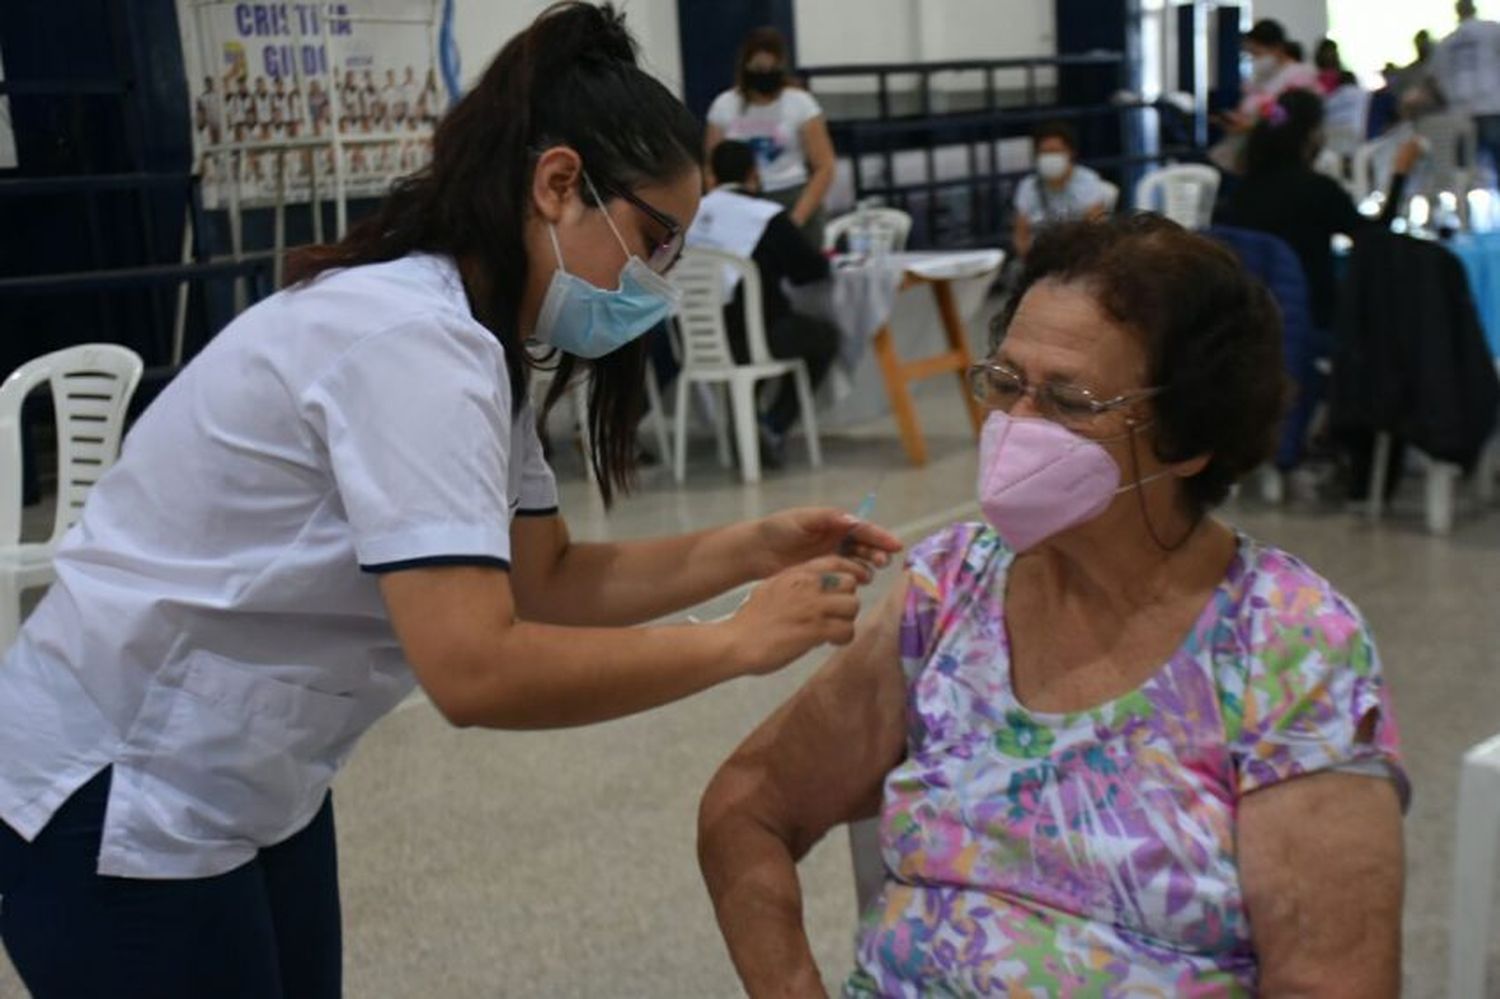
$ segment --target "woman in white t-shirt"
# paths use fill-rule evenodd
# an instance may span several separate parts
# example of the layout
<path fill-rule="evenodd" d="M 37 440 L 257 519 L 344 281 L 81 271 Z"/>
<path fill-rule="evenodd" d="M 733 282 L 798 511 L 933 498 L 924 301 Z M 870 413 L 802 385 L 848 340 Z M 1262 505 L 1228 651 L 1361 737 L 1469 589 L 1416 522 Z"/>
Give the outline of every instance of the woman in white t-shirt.
<path fill-rule="evenodd" d="M 769 26 L 752 31 L 742 44 L 736 64 L 736 85 L 718 96 L 708 110 L 707 154 L 724 138 L 742 141 L 755 150 L 764 195 L 782 204 L 816 247 L 822 245 L 823 201 L 834 178 L 835 156 L 825 117 L 814 96 L 791 83 L 787 43 L 779 31 Z"/>
<path fill-rule="evenodd" d="M 669 269 L 700 200 L 702 131 L 696 119 L 635 61 L 635 45 L 611 6 L 554 6 L 508 45 L 436 132 L 432 168 L 406 180 L 338 245 L 303 248 L 289 263 L 290 287 L 241 314 L 151 403 L 56 555 L 57 580 L 0 665 L 0 939 L 36 999 L 340 995 L 340 923 L 330 782 L 363 733 L 418 686 L 452 725 L 504 728 L 575 726 L 643 711 L 736 677 L 776 670 L 821 644 L 851 640 L 859 585 L 900 546 L 889 534 L 833 509 L 801 509 L 681 537 L 595 543 L 571 541 L 528 400 L 529 340 L 557 352 L 554 403 L 587 367 L 593 462 L 607 498 L 629 480 L 644 384 L 641 336 L 671 310 Z M 766 576 L 732 618 L 706 624 L 646 624 Z"/>

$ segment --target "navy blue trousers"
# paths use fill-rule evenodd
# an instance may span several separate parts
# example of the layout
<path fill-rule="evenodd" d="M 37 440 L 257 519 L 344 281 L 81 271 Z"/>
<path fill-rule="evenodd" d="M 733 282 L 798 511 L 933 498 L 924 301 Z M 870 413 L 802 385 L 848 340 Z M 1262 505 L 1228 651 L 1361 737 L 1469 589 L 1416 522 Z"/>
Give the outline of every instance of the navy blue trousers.
<path fill-rule="evenodd" d="M 111 774 L 108 768 L 75 792 L 31 844 L 0 822 L 0 937 L 23 982 L 36 999 L 198 999 L 211 996 L 256 999 L 334 999 L 341 991 L 341 930 L 335 837 L 331 795 L 308 826 L 284 842 L 260 851 L 255 859 L 221 876 L 184 880 L 149 880 L 99 876 L 96 867 Z"/>

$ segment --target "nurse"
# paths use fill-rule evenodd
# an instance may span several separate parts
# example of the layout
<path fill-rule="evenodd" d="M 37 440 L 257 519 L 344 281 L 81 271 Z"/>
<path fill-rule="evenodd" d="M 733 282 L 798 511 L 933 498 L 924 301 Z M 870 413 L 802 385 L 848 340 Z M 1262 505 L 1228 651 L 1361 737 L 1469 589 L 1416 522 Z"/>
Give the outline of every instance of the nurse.
<path fill-rule="evenodd" d="M 360 736 L 418 685 L 453 725 L 510 728 L 580 725 L 646 710 L 738 676 L 775 671 L 820 644 L 850 641 L 859 585 L 900 546 L 885 532 L 833 510 L 804 509 L 682 537 L 612 544 L 571 543 L 527 401 L 528 339 L 553 348 L 567 373 L 588 366 L 594 463 L 608 496 L 629 482 L 643 374 L 638 338 L 670 310 L 669 268 L 698 205 L 700 132 L 690 113 L 635 62 L 634 44 L 613 8 L 576 3 L 552 8 L 508 45 L 437 130 L 431 167 L 399 184 L 376 214 L 337 245 L 308 249 L 293 263 L 293 286 L 241 315 L 185 370 L 144 415 L 57 557 L 57 581 L 0 665 L 0 935 L 23 980 L 36 997 L 335 997 L 340 991 L 340 923 L 330 782 Z M 756 579 L 766 579 L 732 619 L 702 626 L 636 626 Z"/>

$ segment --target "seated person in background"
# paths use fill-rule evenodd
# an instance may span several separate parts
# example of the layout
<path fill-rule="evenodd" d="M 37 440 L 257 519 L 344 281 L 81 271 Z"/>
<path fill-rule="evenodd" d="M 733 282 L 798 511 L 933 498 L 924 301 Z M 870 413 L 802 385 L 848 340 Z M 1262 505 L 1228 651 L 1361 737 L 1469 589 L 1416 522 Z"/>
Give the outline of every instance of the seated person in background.
<path fill-rule="evenodd" d="M 1309 566 L 1216 520 L 1209 511 L 1271 453 L 1283 402 L 1279 311 L 1227 249 L 1153 214 L 1057 227 L 1040 236 L 998 330 L 997 349 L 973 371 L 973 390 L 990 410 L 981 445 L 979 497 L 986 523 L 953 524 L 912 550 L 905 576 L 844 649 L 737 749 L 704 792 L 699 825 L 699 858 L 733 961 L 750 995 L 824 995 L 804 928 L 795 863 L 834 825 L 879 814 L 886 877 L 880 897 L 863 913 L 845 997 L 989 996 L 1398 995 L 1403 869 L 1401 814 L 1407 792 L 1388 692 L 1369 629 L 1357 609 Z"/>
<path fill-rule="evenodd" d="M 1268 233 L 1285 241 L 1299 258 L 1307 282 L 1309 311 L 1313 329 L 1312 357 L 1325 359 L 1334 353 L 1333 331 L 1339 294 L 1331 238 L 1341 234 L 1356 239 L 1379 224 L 1387 225 L 1401 207 L 1407 176 L 1422 155 L 1421 139 L 1412 138 L 1398 146 L 1382 216 L 1378 222 L 1361 215 L 1343 185 L 1313 167 L 1323 143 L 1324 103 L 1311 91 L 1295 90 L 1284 93 L 1248 137 L 1245 175 L 1216 221 L 1222 224 Z M 1349 499 L 1364 499 L 1373 444 L 1365 434 L 1340 437 L 1336 443 L 1349 461 Z M 1295 432 L 1302 436 L 1308 427 L 1299 424 L 1323 397 L 1326 378 L 1314 369 L 1298 373 L 1300 397 L 1293 413 Z M 1394 491 L 1400 479 L 1399 445 L 1393 449 L 1387 488 Z"/>
<path fill-rule="evenodd" d="M 760 197 L 760 183 L 754 152 L 748 144 L 726 139 L 713 148 L 710 165 L 717 185 L 704 199 L 686 238 L 686 245 L 708 247 L 751 258 L 759 268 L 767 348 L 775 358 L 805 360 L 814 390 L 822 383 L 839 351 L 838 327 L 823 319 L 794 312 L 782 284 L 802 285 L 829 279 L 830 262 L 807 241 L 787 210 L 775 202 Z M 801 412 L 794 380 L 786 376 L 760 422 L 761 457 L 768 468 L 779 468 L 784 464 L 785 438 Z M 726 325 L 731 347 L 739 364 L 749 362 L 743 307 L 743 289 L 738 287 L 726 309 Z"/>
<path fill-rule="evenodd" d="M 1300 46 L 1289 40 L 1281 23 L 1272 19 L 1261 19 L 1242 38 L 1243 49 L 1251 60 L 1251 76 L 1243 87 L 1241 102 L 1236 112 L 1225 116 L 1225 125 L 1230 131 L 1247 132 L 1278 97 L 1289 91 L 1297 89 L 1317 90 L 1319 83 L 1317 69 L 1303 63 L 1298 54 Z"/>
<path fill-rule="evenodd" d="M 1063 122 L 1050 122 L 1040 126 L 1034 135 L 1036 173 L 1023 179 L 1018 186 L 1014 202 L 1015 214 L 1013 237 L 1015 254 L 1019 259 L 1027 254 L 1039 228 L 1060 222 L 1104 217 L 1107 210 L 1107 192 L 1099 175 L 1091 169 L 1076 162 L 1079 144 L 1077 134 L 1071 126 Z"/>
<path fill-rule="evenodd" d="M 1246 174 L 1215 222 L 1269 233 L 1283 239 L 1298 256 L 1307 279 L 1314 326 L 1326 334 L 1332 328 L 1337 297 L 1331 239 L 1336 233 L 1356 237 L 1362 228 L 1376 223 L 1360 214 L 1349 194 L 1338 181 L 1313 169 L 1323 145 L 1324 104 L 1318 96 L 1309 90 L 1292 90 L 1282 94 L 1250 133 L 1246 156 Z M 1388 224 L 1401 204 L 1407 175 L 1423 153 L 1420 141 L 1412 138 L 1399 148 L 1381 222 Z"/>
<path fill-rule="evenodd" d="M 1314 63 L 1318 71 L 1319 89 L 1324 98 L 1327 144 L 1331 151 L 1341 157 L 1350 157 L 1367 138 L 1366 131 L 1369 107 L 1369 96 L 1360 85 L 1356 76 L 1344 66 L 1337 42 L 1325 37 L 1317 47 Z"/>
<path fill-rule="evenodd" d="M 1271 19 L 1261 19 L 1242 38 L 1242 48 L 1250 58 L 1250 76 L 1243 84 L 1241 101 L 1236 110 L 1215 115 L 1214 120 L 1227 134 L 1209 150 L 1209 161 L 1227 173 L 1239 176 L 1245 169 L 1245 136 L 1268 112 L 1282 93 L 1296 89 L 1318 90 L 1318 75 L 1316 69 L 1303 63 L 1296 56 L 1296 43 L 1290 41 L 1281 23 Z"/>

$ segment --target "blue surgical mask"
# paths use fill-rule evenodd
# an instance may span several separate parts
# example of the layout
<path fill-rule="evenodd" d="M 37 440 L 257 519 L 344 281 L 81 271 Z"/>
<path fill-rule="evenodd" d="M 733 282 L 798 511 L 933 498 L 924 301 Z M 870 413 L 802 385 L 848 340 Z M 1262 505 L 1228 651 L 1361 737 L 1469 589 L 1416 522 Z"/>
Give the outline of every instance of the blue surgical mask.
<path fill-rule="evenodd" d="M 613 234 L 629 255 L 616 290 L 600 288 L 565 270 L 554 226 L 549 225 L 549 232 L 558 263 L 539 313 L 533 339 L 586 360 L 602 357 L 624 346 L 662 322 L 676 307 L 680 298 L 675 288 L 630 251 L 601 202 L 601 208 Z"/>

